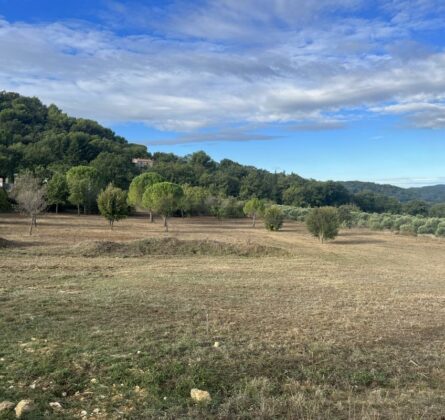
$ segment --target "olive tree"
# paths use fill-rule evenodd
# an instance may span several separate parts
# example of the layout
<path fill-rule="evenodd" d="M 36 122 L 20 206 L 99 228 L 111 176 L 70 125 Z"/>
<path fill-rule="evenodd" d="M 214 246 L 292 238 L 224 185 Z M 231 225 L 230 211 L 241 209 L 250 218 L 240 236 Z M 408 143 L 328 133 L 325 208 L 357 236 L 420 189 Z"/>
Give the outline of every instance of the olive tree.
<path fill-rule="evenodd" d="M 256 220 L 257 216 L 261 216 L 264 212 L 265 206 L 263 201 L 257 198 L 252 198 L 246 202 L 243 208 L 244 214 L 247 216 L 252 218 L 252 227 L 254 228 L 256 224 Z"/>
<path fill-rule="evenodd" d="M 22 174 L 17 177 L 11 194 L 17 204 L 19 211 L 20 211 L 30 216 L 31 220 L 30 224 L 29 235 L 32 235 L 33 226 L 37 226 L 37 215 L 43 212 L 47 207 L 46 195 L 47 191 L 47 187 L 41 183 L 40 179 L 36 178 L 32 173 L 28 172 Z"/>
<path fill-rule="evenodd" d="M 160 175 L 156 173 L 152 172 L 148 172 L 137 176 L 133 179 L 130 185 L 128 195 L 128 203 L 133 206 L 137 208 L 146 209 L 149 211 L 150 222 L 153 222 L 153 214 L 151 208 L 143 206 L 143 196 L 146 189 L 150 186 L 160 182 L 164 182 L 164 178 Z"/>
<path fill-rule="evenodd" d="M 169 182 L 160 182 L 148 187 L 144 193 L 142 201 L 143 205 L 163 217 L 165 231 L 168 231 L 168 217 L 170 216 L 180 209 L 183 196 L 183 191 L 180 185 Z"/>
<path fill-rule="evenodd" d="M 314 236 L 319 238 L 322 243 L 328 239 L 334 239 L 338 235 L 338 231 L 340 223 L 338 212 L 336 208 L 332 207 L 321 207 L 319 208 L 314 208 L 311 210 L 306 218 L 306 225 L 310 233 Z"/>
<path fill-rule="evenodd" d="M 280 230 L 283 224 L 284 219 L 284 215 L 282 211 L 278 206 L 274 205 L 267 208 L 264 213 L 264 221 L 266 229 L 273 231 L 277 231 Z"/>
<path fill-rule="evenodd" d="M 119 188 L 109 184 L 105 190 L 101 191 L 98 197 L 97 202 L 100 214 L 108 220 L 111 229 L 113 230 L 114 222 L 125 218 L 128 214 L 127 196 L 126 192 Z"/>

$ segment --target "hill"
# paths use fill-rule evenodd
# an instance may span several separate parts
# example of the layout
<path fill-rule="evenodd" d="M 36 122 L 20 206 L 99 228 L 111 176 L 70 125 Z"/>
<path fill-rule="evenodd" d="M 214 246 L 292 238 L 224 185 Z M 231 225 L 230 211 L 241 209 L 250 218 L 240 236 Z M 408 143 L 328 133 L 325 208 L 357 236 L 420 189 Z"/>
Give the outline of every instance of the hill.
<path fill-rule="evenodd" d="M 407 202 L 413 200 L 422 200 L 435 203 L 445 202 L 445 185 L 440 185 L 420 187 L 404 188 L 399 187 L 387 184 L 379 184 L 370 182 L 352 181 L 342 181 L 341 184 L 346 187 L 349 192 L 353 194 L 368 191 L 395 198 L 401 202 Z"/>

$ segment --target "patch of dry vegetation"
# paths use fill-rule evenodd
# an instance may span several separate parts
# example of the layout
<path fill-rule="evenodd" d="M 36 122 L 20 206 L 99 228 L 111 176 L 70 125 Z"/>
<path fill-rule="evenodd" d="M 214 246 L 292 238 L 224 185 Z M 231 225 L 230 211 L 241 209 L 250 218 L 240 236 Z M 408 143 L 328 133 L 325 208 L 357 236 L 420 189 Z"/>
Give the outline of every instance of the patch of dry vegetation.
<path fill-rule="evenodd" d="M 286 251 L 277 247 L 272 247 L 255 244 L 236 244 L 207 240 L 180 240 L 176 238 L 149 238 L 149 239 L 127 242 L 97 241 L 88 241 L 82 242 L 72 247 L 73 254 L 88 257 L 114 256 L 119 257 L 160 256 L 168 257 L 175 256 L 231 256 L 256 257 L 288 255 Z"/>
<path fill-rule="evenodd" d="M 342 231 L 337 241 L 322 246 L 298 224 L 285 224 L 282 233 L 249 228 L 250 220 L 220 222 L 209 219 L 173 220 L 170 237 L 163 237 L 161 224 L 149 225 L 145 219 L 129 218 L 112 231 L 96 217 L 47 217 L 37 226 L 35 238 L 26 237 L 26 221 L 14 215 L 0 218 L 0 235 L 16 242 L 27 241 L 35 245 L 0 249 L 0 399 L 15 401 L 30 399 L 35 403 L 34 416 L 55 416 L 48 403 L 58 401 L 64 409 L 58 417 L 81 418 L 83 410 L 92 418 L 370 418 L 441 418 L 445 408 L 445 304 L 444 261 L 445 241 L 432 238 L 416 238 L 360 230 Z M 148 239 L 149 248 L 158 243 L 221 243 L 241 247 L 248 243 L 288 250 L 289 254 L 247 259 L 236 254 L 179 255 L 177 251 L 160 259 L 156 254 L 142 259 L 136 253 L 121 259 L 108 250 L 92 259 L 73 253 L 74 244 L 98 239 L 131 247 Z M 189 397 L 192 388 L 208 391 L 212 400 L 200 405 Z"/>

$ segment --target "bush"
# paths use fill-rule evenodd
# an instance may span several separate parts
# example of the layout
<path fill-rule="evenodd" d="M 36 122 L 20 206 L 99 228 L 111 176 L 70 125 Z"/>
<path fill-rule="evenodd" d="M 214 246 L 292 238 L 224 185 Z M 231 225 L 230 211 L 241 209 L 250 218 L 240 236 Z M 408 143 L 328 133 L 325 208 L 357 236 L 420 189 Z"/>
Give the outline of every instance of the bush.
<path fill-rule="evenodd" d="M 436 236 L 441 237 L 445 237 L 445 222 L 441 222 L 438 226 L 436 231 L 435 234 Z"/>
<path fill-rule="evenodd" d="M 415 226 L 412 225 L 407 223 L 400 226 L 399 230 L 401 234 L 408 235 L 413 235 L 415 236 L 417 234 Z"/>
<path fill-rule="evenodd" d="M 340 224 L 338 213 L 337 209 L 333 207 L 322 207 L 320 208 L 315 208 L 311 210 L 306 219 L 306 224 L 309 231 L 314 236 L 319 238 L 322 243 L 327 239 L 334 239 L 338 235 L 338 231 Z"/>
<path fill-rule="evenodd" d="M 0 212 L 8 212 L 12 210 L 12 207 L 7 195 L 6 191 L 2 188 L 0 188 Z"/>
<path fill-rule="evenodd" d="M 264 215 L 265 228 L 271 231 L 276 231 L 280 230 L 283 224 L 284 218 L 283 212 L 282 211 L 279 207 L 274 205 L 266 209 Z"/>
<path fill-rule="evenodd" d="M 417 233 L 420 234 L 435 234 L 440 222 L 440 218 L 429 218 L 431 219 L 426 219 L 426 222 L 417 229 Z"/>

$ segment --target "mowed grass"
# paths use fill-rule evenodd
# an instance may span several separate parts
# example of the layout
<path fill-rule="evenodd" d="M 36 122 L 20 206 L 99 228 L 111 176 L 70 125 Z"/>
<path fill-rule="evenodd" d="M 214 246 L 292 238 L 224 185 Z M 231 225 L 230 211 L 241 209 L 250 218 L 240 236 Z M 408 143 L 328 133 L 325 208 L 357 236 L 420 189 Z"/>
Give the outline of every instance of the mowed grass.
<path fill-rule="evenodd" d="M 93 216 L 47 216 L 41 219 L 35 235 L 27 236 L 27 220 L 17 215 L 0 215 L 0 236 L 13 242 L 14 246 L 0 249 L 0 401 L 30 399 L 37 405 L 27 418 L 81 418 L 86 410 L 88 418 L 354 418 L 441 419 L 445 414 L 445 241 L 427 237 L 410 237 L 364 230 L 343 231 L 336 241 L 322 245 L 308 235 L 302 224 L 286 223 L 282 232 L 267 232 L 262 226 L 252 229 L 248 220 L 219 221 L 209 218 L 171 220 L 171 232 L 164 235 L 160 222 L 150 225 L 144 217 L 134 217 L 118 223 L 112 232 L 103 219 Z M 267 256 L 155 255 L 119 257 L 114 253 L 91 257 L 75 255 L 80 242 L 95 240 L 122 242 L 164 237 L 198 241 L 220 241 L 241 247 L 256 244 L 284 249 L 283 255 Z M 213 400 L 208 404 L 195 404 L 190 397 L 191 387 L 209 391 Z M 53 412 L 48 403 L 58 401 L 63 407 L 63 412 Z M 1 413 L 0 418 L 13 418 L 13 412 Z"/>

